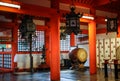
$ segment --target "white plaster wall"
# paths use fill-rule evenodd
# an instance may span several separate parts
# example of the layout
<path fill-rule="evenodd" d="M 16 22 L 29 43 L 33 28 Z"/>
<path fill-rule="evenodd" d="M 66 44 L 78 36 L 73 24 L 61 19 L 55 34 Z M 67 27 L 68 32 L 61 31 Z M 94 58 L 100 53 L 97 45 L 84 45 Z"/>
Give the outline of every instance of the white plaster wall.
<path fill-rule="evenodd" d="M 69 59 L 69 53 L 61 53 L 61 59 Z"/>
<path fill-rule="evenodd" d="M 104 63 L 104 59 L 108 59 L 109 60 L 108 63 L 109 61 L 108 68 L 113 69 L 114 69 L 114 67 L 113 63 L 114 63 L 113 59 L 116 59 L 116 49 L 119 45 L 120 47 L 120 38 L 116 38 L 116 37 L 115 33 L 110 33 L 112 34 L 107 37 L 107 35 L 106 34 L 102 34 L 100 35 L 99 33 L 96 44 L 97 53 L 96 51 L 97 57 L 97 66 L 101 68 L 103 67 L 104 69 L 104 66 L 100 64 L 103 64 Z"/>
<path fill-rule="evenodd" d="M 16 54 L 15 59 L 14 57 L 14 62 L 17 62 L 17 67 L 20 69 L 22 69 L 25 68 L 23 69 L 27 68 L 25 69 L 30 68 L 30 58 L 29 54 Z M 40 65 L 42 61 L 41 56 L 42 58 L 41 54 L 32 54 L 33 58 L 33 67 L 36 68 Z"/>
<path fill-rule="evenodd" d="M 117 33 L 115 32 L 111 33 L 105 34 L 107 33 L 97 34 L 96 36 L 96 40 L 101 39 L 114 38 L 118 37 L 117 36 Z"/>
<path fill-rule="evenodd" d="M 99 58 L 98 56 L 99 60 L 98 63 L 99 61 L 99 67 L 102 68 L 103 68 L 103 64 L 104 60 L 103 60 L 105 56 L 104 55 L 104 50 L 105 52 L 104 48 L 103 43 L 104 45 L 104 40 L 99 40 L 98 45 L 99 43 L 98 53 L 99 51 Z"/>

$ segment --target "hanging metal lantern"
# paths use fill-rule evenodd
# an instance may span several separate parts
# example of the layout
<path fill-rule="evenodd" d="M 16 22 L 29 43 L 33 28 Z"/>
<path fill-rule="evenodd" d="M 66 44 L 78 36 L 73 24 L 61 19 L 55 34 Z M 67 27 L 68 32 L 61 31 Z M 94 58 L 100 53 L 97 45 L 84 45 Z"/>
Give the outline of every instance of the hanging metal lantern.
<path fill-rule="evenodd" d="M 80 33 L 81 32 L 80 27 L 80 19 L 78 18 L 81 18 L 83 14 L 77 13 L 76 15 L 75 11 L 75 7 L 73 5 L 71 8 L 71 12 L 68 14 L 66 14 L 66 28 L 65 33 L 69 35 L 72 33 L 74 33 L 76 35 Z"/>
<path fill-rule="evenodd" d="M 110 32 L 117 32 L 118 35 L 118 25 L 117 20 L 119 19 L 115 18 L 107 18 L 107 33 Z"/>
<path fill-rule="evenodd" d="M 22 24 L 21 22 L 19 27 L 21 34 L 21 38 L 28 38 L 29 34 L 33 34 L 36 30 L 36 27 L 34 23 L 33 24 L 33 20 L 32 16 L 26 15 L 25 15 L 22 20 Z"/>
<path fill-rule="evenodd" d="M 29 44 L 30 48 L 29 51 L 30 49 L 30 70 L 32 74 L 34 71 L 33 66 L 33 62 L 32 49 L 32 42 L 33 34 L 35 33 L 36 29 L 36 27 L 34 23 L 33 24 L 33 20 L 32 16 L 26 15 L 25 15 L 22 20 L 22 22 L 19 27 L 20 32 L 21 34 L 21 38 L 29 40 Z"/>

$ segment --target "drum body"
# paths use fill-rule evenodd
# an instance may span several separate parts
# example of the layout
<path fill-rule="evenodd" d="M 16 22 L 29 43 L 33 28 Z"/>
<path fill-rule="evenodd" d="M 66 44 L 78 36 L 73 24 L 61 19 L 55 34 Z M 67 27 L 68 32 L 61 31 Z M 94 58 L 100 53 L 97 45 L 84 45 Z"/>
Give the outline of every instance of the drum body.
<path fill-rule="evenodd" d="M 119 71 L 120 69 L 120 45 L 118 48 L 117 46 L 116 53 L 116 59 L 118 59 L 118 65 L 119 63 L 118 67 Z"/>
<path fill-rule="evenodd" d="M 83 48 L 76 48 L 74 49 L 69 53 L 69 57 L 73 66 L 74 66 L 78 65 L 80 69 L 81 68 L 84 68 L 84 64 L 87 60 L 87 53 L 85 49 Z"/>

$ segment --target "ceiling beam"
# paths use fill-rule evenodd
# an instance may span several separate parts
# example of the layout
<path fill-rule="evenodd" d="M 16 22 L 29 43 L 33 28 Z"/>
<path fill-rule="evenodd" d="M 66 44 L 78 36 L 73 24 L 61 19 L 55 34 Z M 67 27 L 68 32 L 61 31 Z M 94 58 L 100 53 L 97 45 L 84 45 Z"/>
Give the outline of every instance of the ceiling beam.
<path fill-rule="evenodd" d="M 93 7 L 92 6 L 84 3 L 82 3 L 82 0 L 78 2 L 76 2 L 72 3 L 76 6 L 79 6 L 89 8 Z M 61 3 L 72 5 L 72 4 L 71 0 L 60 0 L 60 4 Z"/>
<path fill-rule="evenodd" d="M 21 8 L 19 9 L 12 8 L 3 6 L 0 6 L 0 11 L 8 12 L 21 14 L 25 14 L 35 16 L 46 17 L 47 18 L 51 17 L 52 14 L 57 14 L 57 10 L 50 8 L 39 6 L 32 5 L 28 4 L 20 3 Z"/>
<path fill-rule="evenodd" d="M 100 6 L 105 5 L 111 2 L 110 0 L 98 0 L 94 3 L 96 3 L 95 6 Z"/>

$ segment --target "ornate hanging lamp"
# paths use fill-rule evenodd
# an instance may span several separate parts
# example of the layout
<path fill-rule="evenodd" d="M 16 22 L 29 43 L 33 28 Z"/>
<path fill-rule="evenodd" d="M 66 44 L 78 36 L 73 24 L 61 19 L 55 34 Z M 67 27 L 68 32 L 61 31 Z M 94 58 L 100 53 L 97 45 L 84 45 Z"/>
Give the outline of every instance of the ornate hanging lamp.
<path fill-rule="evenodd" d="M 118 19 L 116 18 L 107 18 L 107 33 L 112 32 L 117 32 L 118 35 L 118 21 L 117 23 Z"/>
<path fill-rule="evenodd" d="M 33 21 L 33 17 L 28 15 L 24 15 L 22 21 L 21 19 L 22 23 L 21 21 L 19 28 L 21 34 L 21 38 L 28 39 L 28 38 L 30 34 L 34 34 L 36 30 L 36 27 Z"/>
<path fill-rule="evenodd" d="M 80 33 L 81 32 L 80 27 L 80 18 L 81 18 L 83 14 L 77 13 L 76 15 L 75 10 L 75 6 L 71 6 L 70 10 L 71 8 L 71 11 L 68 15 L 67 13 L 65 17 L 66 19 L 66 28 L 65 33 L 69 35 L 72 33 L 74 33 L 76 35 Z"/>
<path fill-rule="evenodd" d="M 33 20 L 32 16 L 27 15 L 26 14 L 23 18 L 21 23 L 20 24 L 19 29 L 21 34 L 21 38 L 26 39 L 28 40 L 30 48 L 30 72 L 33 73 L 34 72 L 33 67 L 33 62 L 32 49 L 32 39 L 34 34 L 36 30 L 36 27 L 34 23 L 33 24 Z"/>

